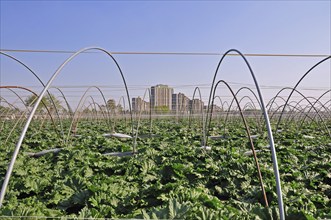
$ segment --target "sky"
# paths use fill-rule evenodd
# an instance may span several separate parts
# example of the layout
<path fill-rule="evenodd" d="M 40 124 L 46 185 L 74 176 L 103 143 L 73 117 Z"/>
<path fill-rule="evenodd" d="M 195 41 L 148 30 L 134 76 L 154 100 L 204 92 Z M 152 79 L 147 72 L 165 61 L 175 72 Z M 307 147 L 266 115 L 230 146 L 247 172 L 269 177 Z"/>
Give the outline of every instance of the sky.
<path fill-rule="evenodd" d="M 28 50 L 77 51 L 83 48 L 97 46 L 111 52 L 147 52 L 214 53 L 214 55 L 167 55 L 117 54 L 113 55 L 122 70 L 128 86 L 131 97 L 143 96 L 146 88 L 158 84 L 166 84 L 174 88 L 175 92 L 182 92 L 191 97 L 196 86 L 200 87 L 205 102 L 209 94 L 211 82 L 222 54 L 231 49 L 236 49 L 245 54 L 269 54 L 322 55 L 326 56 L 331 54 L 331 1 L 14 1 L 0 0 L 0 50 Z M 106 98 L 112 97 L 117 100 L 121 95 L 125 95 L 122 80 L 114 62 L 104 53 L 92 51 L 78 56 L 66 66 L 52 85 L 63 89 L 65 95 L 77 102 L 88 86 L 99 86 L 105 94 Z M 251 66 L 263 91 L 265 102 L 269 100 L 283 87 L 293 87 L 303 74 L 325 57 L 260 57 L 250 56 L 246 58 Z M 35 71 L 45 84 L 62 63 L 73 54 L 69 53 L 5 52 L 18 59 Z M 18 85 L 28 87 L 40 92 L 40 83 L 23 67 L 4 55 L 0 55 L 0 85 Z M 234 55 L 225 58 L 218 72 L 217 78 L 230 82 L 235 90 L 244 85 L 253 86 L 252 78 L 242 58 Z M 317 97 L 331 87 L 331 64 L 330 59 L 318 67 L 302 81 L 301 91 L 306 95 Z M 225 97 L 230 95 L 224 87 L 219 89 L 218 94 Z M 2 96 L 14 96 L 1 89 Z M 92 88 L 91 92 L 99 92 Z M 331 95 L 325 97 L 331 100 Z"/>

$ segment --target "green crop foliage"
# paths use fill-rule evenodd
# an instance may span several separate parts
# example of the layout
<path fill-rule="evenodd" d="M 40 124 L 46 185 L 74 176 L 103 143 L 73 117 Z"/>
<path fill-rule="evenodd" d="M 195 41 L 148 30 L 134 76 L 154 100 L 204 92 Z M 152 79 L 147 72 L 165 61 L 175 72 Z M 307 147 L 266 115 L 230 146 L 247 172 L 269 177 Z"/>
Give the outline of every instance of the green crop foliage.
<path fill-rule="evenodd" d="M 250 129 L 260 136 L 254 141 L 266 190 L 269 206 L 265 208 L 253 157 L 244 153 L 250 150 L 242 124 L 236 120 L 229 121 L 226 132 L 227 139 L 209 140 L 210 152 L 200 148 L 202 132 L 199 120 L 193 120 L 190 129 L 187 120 L 155 119 L 151 132 L 155 135 L 148 139 L 138 138 L 137 143 L 138 155 L 119 157 L 106 156 L 102 153 L 131 151 L 132 147 L 132 140 L 122 140 L 104 137 L 102 134 L 110 131 L 106 123 L 80 120 L 77 131 L 78 137 L 71 137 L 69 141 L 64 143 L 51 123 L 46 121 L 41 128 L 37 120 L 32 123 L 24 141 L 13 171 L 6 194 L 3 206 L 0 210 L 0 216 L 39 216 L 71 218 L 114 218 L 173 219 L 279 219 L 275 179 L 267 136 L 253 121 L 249 121 Z M 279 164 L 286 215 L 286 219 L 306 219 L 331 218 L 331 139 L 317 131 L 315 124 L 311 124 L 300 131 L 290 127 L 285 131 L 274 135 Z M 10 159 L 20 132 L 20 127 L 16 128 L 4 145 L 6 137 L 15 121 L 7 121 L 2 130 L 0 152 L 0 183 L 2 183 Z M 61 152 L 45 154 L 39 157 L 32 157 L 27 154 L 53 148 L 61 148 Z M 116 132 L 130 133 L 130 125 L 120 120 L 116 124 Z M 211 135 L 224 134 L 224 128 L 212 121 Z M 140 132 L 146 134 L 151 131 L 147 120 L 141 123 Z M 69 127 L 69 122 L 63 121 L 64 130 Z"/>

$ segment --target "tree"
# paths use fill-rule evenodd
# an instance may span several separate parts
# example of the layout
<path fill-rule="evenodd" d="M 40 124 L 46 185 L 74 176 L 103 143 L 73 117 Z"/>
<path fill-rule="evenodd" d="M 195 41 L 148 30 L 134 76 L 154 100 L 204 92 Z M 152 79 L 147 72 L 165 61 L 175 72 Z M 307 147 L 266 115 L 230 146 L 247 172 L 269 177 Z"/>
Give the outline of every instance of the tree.
<path fill-rule="evenodd" d="M 114 99 L 110 99 L 107 101 L 107 105 L 108 109 L 113 110 L 116 108 L 116 104 Z"/>
<path fill-rule="evenodd" d="M 168 106 L 155 106 L 154 110 L 155 110 L 156 113 L 162 114 L 166 114 L 170 112 L 170 110 Z"/>
<path fill-rule="evenodd" d="M 51 95 L 47 95 L 42 98 L 42 102 L 39 105 L 37 109 L 38 110 L 42 111 L 45 107 L 45 106 L 51 111 L 55 110 L 55 107 L 58 111 L 62 109 L 63 109 L 63 107 L 58 99 L 56 99 L 54 95 L 50 94 Z M 33 107 L 36 102 L 38 98 L 38 96 L 34 94 L 33 94 L 29 96 L 25 99 L 25 105 Z"/>
<path fill-rule="evenodd" d="M 123 112 L 124 109 L 123 108 L 121 104 L 119 104 L 116 106 L 117 112 Z"/>

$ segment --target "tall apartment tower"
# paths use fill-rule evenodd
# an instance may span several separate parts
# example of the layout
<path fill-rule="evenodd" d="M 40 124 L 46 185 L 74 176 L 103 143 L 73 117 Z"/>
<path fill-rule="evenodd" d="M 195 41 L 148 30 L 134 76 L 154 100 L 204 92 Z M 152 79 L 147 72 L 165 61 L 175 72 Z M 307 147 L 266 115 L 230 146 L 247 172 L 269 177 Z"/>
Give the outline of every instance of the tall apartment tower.
<path fill-rule="evenodd" d="M 204 109 L 204 102 L 199 99 L 194 99 L 189 101 L 190 108 L 193 113 L 201 113 Z"/>
<path fill-rule="evenodd" d="M 149 102 L 144 101 L 141 97 L 136 97 L 138 98 L 132 98 L 132 111 L 135 113 L 145 112 L 149 111 Z"/>
<path fill-rule="evenodd" d="M 177 113 L 180 112 L 185 113 L 183 112 L 188 112 L 190 108 L 190 99 L 183 94 L 183 93 L 179 93 L 177 94 L 173 94 L 172 97 L 172 109 L 173 113 Z"/>
<path fill-rule="evenodd" d="M 173 88 L 171 88 L 166 85 L 159 84 L 155 86 L 152 86 L 151 89 L 151 107 L 154 109 L 158 109 L 158 107 L 165 108 L 170 111 L 171 111 L 172 107 L 172 100 Z"/>

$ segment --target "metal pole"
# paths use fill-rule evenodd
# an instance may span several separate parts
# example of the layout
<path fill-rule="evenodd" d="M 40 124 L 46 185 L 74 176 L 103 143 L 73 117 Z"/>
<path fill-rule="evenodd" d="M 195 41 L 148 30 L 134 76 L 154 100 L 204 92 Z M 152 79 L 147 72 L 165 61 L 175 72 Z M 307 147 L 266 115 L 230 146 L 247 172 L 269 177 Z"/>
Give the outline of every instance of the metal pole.
<path fill-rule="evenodd" d="M 132 114 L 130 100 L 128 91 L 124 76 L 117 62 L 116 61 L 109 52 L 101 48 L 95 47 L 91 47 L 87 48 L 84 48 L 72 55 L 60 66 L 52 76 L 40 94 L 31 112 L 23 129 L 21 133 L 21 135 L 16 146 L 11 160 L 7 170 L 0 194 L 0 209 L 2 206 L 3 202 L 7 186 L 8 186 L 9 180 L 13 170 L 14 165 L 20 149 L 22 143 L 24 139 L 26 133 L 34 115 L 43 97 L 51 85 L 54 80 L 64 67 L 69 62 L 75 57 L 81 53 L 85 52 L 86 51 L 95 49 L 104 52 L 112 58 L 119 70 L 123 80 L 127 94 L 128 98 L 130 112 L 131 116 L 132 131 L 132 135 L 133 133 Z"/>

